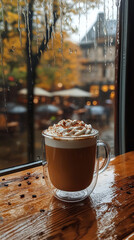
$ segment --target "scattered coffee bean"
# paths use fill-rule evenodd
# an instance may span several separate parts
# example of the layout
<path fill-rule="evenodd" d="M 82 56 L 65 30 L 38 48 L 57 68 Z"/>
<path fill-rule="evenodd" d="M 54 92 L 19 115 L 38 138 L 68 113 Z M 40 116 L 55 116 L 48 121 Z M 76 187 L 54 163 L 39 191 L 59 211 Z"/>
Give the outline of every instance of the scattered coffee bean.
<path fill-rule="evenodd" d="M 29 177 L 24 177 L 24 181 L 25 180 L 29 179 Z"/>
<path fill-rule="evenodd" d="M 21 185 L 21 183 L 17 185 L 20 187 Z"/>
<path fill-rule="evenodd" d="M 27 175 L 30 176 L 30 173 L 28 171 Z"/>
<path fill-rule="evenodd" d="M 37 176 L 34 178 L 39 179 L 39 177 Z"/>
<path fill-rule="evenodd" d="M 128 194 L 131 194 L 131 192 L 129 191 L 125 192 Z"/>
<path fill-rule="evenodd" d="M 123 190 L 122 186 L 120 189 L 121 190 Z"/>
<path fill-rule="evenodd" d="M 3 185 L 7 187 L 9 185 L 7 183 L 3 183 L 5 184 Z"/>
<path fill-rule="evenodd" d="M 28 183 L 26 184 L 31 185 L 31 182 L 29 181 L 26 182 Z"/>
<path fill-rule="evenodd" d="M 39 236 L 41 236 L 45 233 L 41 232 L 40 231 Z"/>
<path fill-rule="evenodd" d="M 130 188 L 134 188 L 134 185 L 129 185 Z"/>
<path fill-rule="evenodd" d="M 25 196 L 26 195 L 22 194 L 21 193 L 20 198 L 24 198 Z"/>
<path fill-rule="evenodd" d="M 45 212 L 45 210 L 44 209 L 40 209 L 40 212 Z"/>
<path fill-rule="evenodd" d="M 6 180 L 4 179 L 6 178 L 2 178 L 2 181 Z"/>
<path fill-rule="evenodd" d="M 41 177 L 44 179 L 44 176 Z"/>
<path fill-rule="evenodd" d="M 11 205 L 11 202 L 8 202 L 8 205 Z"/>
<path fill-rule="evenodd" d="M 32 198 L 36 198 L 37 196 L 33 194 L 32 197 Z"/>
<path fill-rule="evenodd" d="M 68 225 L 64 226 L 60 229 L 63 231 L 68 228 Z"/>

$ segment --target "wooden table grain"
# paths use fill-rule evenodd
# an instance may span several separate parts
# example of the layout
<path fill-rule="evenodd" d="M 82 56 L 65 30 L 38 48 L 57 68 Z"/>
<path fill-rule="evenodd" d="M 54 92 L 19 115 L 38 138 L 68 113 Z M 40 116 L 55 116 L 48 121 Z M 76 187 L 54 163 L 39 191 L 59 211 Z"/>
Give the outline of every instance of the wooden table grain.
<path fill-rule="evenodd" d="M 99 175 L 98 182 L 94 191 L 90 197 L 79 203 L 65 203 L 54 198 L 47 187 L 43 178 L 43 173 L 42 166 L 8 175 L 0 177 L 0 240 L 21 240 L 30 239 L 34 240 L 38 239 L 57 240 L 76 240 L 80 239 L 87 240 L 99 240 L 103 239 L 108 240 L 112 239 L 123 240 L 130 240 L 134 239 L 134 152 L 130 152 L 116 157 L 111 161 L 109 166 L 106 171 Z"/>

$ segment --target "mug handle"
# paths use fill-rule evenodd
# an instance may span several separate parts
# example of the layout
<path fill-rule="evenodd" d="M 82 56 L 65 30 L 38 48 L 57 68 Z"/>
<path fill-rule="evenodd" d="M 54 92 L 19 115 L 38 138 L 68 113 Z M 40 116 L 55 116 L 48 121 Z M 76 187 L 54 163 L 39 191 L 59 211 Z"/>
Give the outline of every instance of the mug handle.
<path fill-rule="evenodd" d="M 100 147 L 104 147 L 105 153 L 105 159 L 101 167 L 101 169 L 100 167 L 98 173 L 100 174 L 101 173 L 107 168 L 110 161 L 110 149 L 109 145 L 102 140 L 97 140 L 97 156 L 98 154 L 98 148 Z"/>

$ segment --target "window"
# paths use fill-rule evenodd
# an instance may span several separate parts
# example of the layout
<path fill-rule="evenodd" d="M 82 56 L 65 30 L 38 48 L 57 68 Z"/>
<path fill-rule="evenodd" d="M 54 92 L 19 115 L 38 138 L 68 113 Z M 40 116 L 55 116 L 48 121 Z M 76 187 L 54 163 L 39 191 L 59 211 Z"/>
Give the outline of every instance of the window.
<path fill-rule="evenodd" d="M 0 70 L 0 169 L 2 169 L 32 162 L 40 161 L 42 158 L 42 138 L 41 134 L 42 130 L 55 123 L 63 118 L 75 118 L 89 122 L 100 131 L 100 137 L 110 143 L 113 156 L 114 154 L 114 110 L 113 112 L 115 88 L 114 87 L 115 48 L 116 26 L 116 6 L 114 0 L 104 1 L 81 1 L 46 0 L 40 1 L 15 0 L 10 2 L 4 1 L 0 1 L 0 57 L 1 61 Z M 87 96 L 75 97 L 75 89 L 84 90 Z M 63 91 L 71 88 L 74 92 L 74 96 L 68 93 L 63 96 Z M 92 111 L 92 107 L 96 107 L 96 112 Z M 103 73 L 105 67 L 105 76 Z"/>

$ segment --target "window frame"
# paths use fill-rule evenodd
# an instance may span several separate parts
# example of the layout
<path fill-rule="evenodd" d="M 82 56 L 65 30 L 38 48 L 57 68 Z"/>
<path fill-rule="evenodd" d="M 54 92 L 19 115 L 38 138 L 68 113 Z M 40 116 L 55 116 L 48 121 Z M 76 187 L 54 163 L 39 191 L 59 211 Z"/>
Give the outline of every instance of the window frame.
<path fill-rule="evenodd" d="M 134 95 L 133 91 L 134 89 L 133 72 L 134 64 L 133 57 L 133 53 L 134 45 L 133 47 L 134 39 L 134 34 L 132 30 L 132 27 L 134 23 L 133 12 L 134 8 L 134 4 L 133 0 L 121 0 L 119 8 L 119 23 L 117 31 L 118 35 L 119 45 L 116 41 L 116 50 L 115 73 L 116 71 L 115 78 L 115 84 L 116 92 L 115 90 L 116 95 L 115 100 L 115 155 L 124 154 L 125 152 L 134 151 L 134 114 L 132 108 L 134 101 Z"/>

